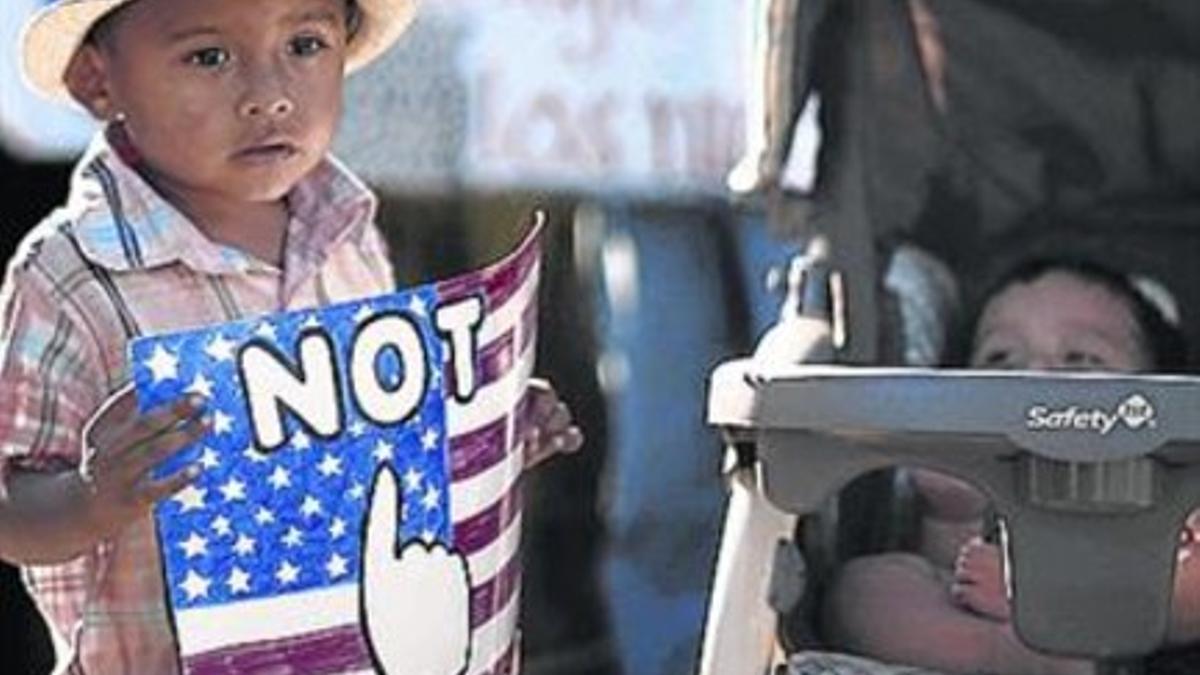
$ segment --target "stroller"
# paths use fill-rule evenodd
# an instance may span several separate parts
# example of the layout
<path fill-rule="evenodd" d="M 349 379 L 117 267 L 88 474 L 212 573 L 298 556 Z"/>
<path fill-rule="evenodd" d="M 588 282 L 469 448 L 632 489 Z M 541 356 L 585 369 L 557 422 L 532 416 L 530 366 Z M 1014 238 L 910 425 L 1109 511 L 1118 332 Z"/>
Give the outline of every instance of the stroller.
<path fill-rule="evenodd" d="M 1144 656 L 1161 648 L 1166 631 L 1176 547 L 1184 518 L 1200 501 L 1200 379 L 1188 375 L 1110 376 L 936 370 L 956 296 L 978 294 L 979 270 L 1000 269 L 1028 257 L 1067 253 L 1130 274 L 1149 274 L 1163 284 L 1179 303 L 1179 328 L 1191 345 L 1200 335 L 1200 63 L 1200 4 L 1190 0 L 767 0 L 757 3 L 763 29 L 750 150 L 736 175 L 737 187 L 764 203 L 781 230 L 809 243 L 807 253 L 793 261 L 779 323 L 763 337 L 754 357 L 728 361 L 712 373 L 707 417 L 725 438 L 730 495 L 704 635 L 701 675 L 760 675 L 781 664 L 780 653 L 822 644 L 812 611 L 832 570 L 849 556 L 885 545 L 911 501 L 901 471 L 874 471 L 908 465 L 932 467 L 967 479 L 986 492 L 1006 526 L 1013 623 L 1022 641 L 1037 650 L 1094 659 L 1103 672 L 1140 672 Z M 1111 411 L 1123 422 L 1109 435 L 1074 428 L 1044 434 L 1026 423 L 1031 405 Z M 806 117 L 817 121 L 816 181 L 809 193 L 790 192 L 784 175 Z M 852 479 L 872 471 L 872 479 L 845 490 Z"/>

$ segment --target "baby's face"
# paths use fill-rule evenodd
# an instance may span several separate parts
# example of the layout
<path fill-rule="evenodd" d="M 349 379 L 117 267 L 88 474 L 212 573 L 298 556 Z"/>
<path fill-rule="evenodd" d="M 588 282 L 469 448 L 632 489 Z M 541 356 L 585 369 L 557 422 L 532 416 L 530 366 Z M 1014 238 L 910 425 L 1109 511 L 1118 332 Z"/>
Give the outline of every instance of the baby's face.
<path fill-rule="evenodd" d="M 128 135 L 151 171 L 167 189 L 183 196 L 217 196 L 239 202 L 278 200 L 320 160 L 329 147 L 340 113 L 344 62 L 347 38 L 344 0 L 140 0 L 121 11 L 110 34 L 96 49 L 107 81 L 111 110 L 123 114 Z"/>
<path fill-rule="evenodd" d="M 972 367 L 983 368 L 1040 370 L 1053 369 L 1132 371 L 1152 370 L 1152 364 L 1142 344 L 1140 328 L 1124 300 L 1102 286 L 1066 272 L 1050 272 L 1028 283 L 1014 283 L 993 297 L 986 306 L 977 325 L 971 359 Z"/>

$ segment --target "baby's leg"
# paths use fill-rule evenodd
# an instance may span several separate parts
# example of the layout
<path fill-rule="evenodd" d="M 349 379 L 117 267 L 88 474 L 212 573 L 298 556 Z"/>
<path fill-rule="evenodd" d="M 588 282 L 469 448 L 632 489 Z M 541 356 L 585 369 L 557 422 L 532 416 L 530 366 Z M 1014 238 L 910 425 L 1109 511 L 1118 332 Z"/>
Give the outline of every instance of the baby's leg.
<path fill-rule="evenodd" d="M 950 475 L 926 469 L 913 469 L 910 474 L 920 500 L 921 519 L 918 546 L 918 553 L 939 567 L 948 569 L 953 568 L 961 546 L 973 537 L 980 535 L 988 502 L 986 496 L 971 484 Z"/>
<path fill-rule="evenodd" d="M 1009 624 L 978 616 L 956 606 L 949 593 L 948 579 L 923 558 L 908 553 L 889 553 L 855 559 L 845 564 L 826 596 L 824 623 L 827 636 L 836 647 L 886 661 L 957 673 L 1021 673 L 1026 675 L 1093 672 L 1090 664 L 1044 656 L 1026 648 L 1017 640 Z"/>
<path fill-rule="evenodd" d="M 952 639 L 942 639 L 946 633 L 941 624 L 953 623 L 955 609 L 949 596 L 944 575 L 925 559 L 914 554 L 895 552 L 852 559 L 843 565 L 826 596 L 824 622 L 826 633 L 835 646 L 886 661 L 958 671 L 966 671 L 978 668 L 980 648 L 985 642 L 986 634 L 982 626 L 955 626 L 958 635 Z"/>

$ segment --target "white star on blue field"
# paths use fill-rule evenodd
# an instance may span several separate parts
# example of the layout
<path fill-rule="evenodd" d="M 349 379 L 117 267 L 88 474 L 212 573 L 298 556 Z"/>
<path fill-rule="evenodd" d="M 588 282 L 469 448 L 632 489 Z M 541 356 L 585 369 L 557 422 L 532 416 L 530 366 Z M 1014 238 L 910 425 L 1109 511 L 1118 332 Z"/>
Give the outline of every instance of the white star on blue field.
<path fill-rule="evenodd" d="M 359 582 L 362 526 L 371 483 L 380 463 L 390 463 L 401 483 L 399 543 L 414 539 L 452 544 L 449 508 L 441 345 L 428 314 L 438 301 L 433 285 L 401 293 L 312 310 L 297 311 L 186 332 L 142 338 L 130 345 L 130 359 L 142 409 L 147 410 L 192 392 L 206 397 L 212 424 L 210 435 L 159 466 L 159 476 L 194 463 L 203 470 L 198 480 L 157 507 L 156 516 L 171 601 L 175 608 L 184 609 Z M 329 441 L 314 436 L 289 410 L 283 417 L 288 442 L 274 452 L 262 453 L 255 447 L 237 360 L 238 350 L 249 341 L 270 341 L 299 374 L 295 348 L 301 331 L 325 330 L 334 343 L 344 417 L 341 434 Z M 418 326 L 427 355 L 428 387 L 416 415 L 399 424 L 383 428 L 357 411 L 346 374 L 352 340 L 361 322 L 382 312 L 404 313 Z M 383 350 L 374 368 L 385 389 L 395 387 L 406 372 L 396 350 Z"/>

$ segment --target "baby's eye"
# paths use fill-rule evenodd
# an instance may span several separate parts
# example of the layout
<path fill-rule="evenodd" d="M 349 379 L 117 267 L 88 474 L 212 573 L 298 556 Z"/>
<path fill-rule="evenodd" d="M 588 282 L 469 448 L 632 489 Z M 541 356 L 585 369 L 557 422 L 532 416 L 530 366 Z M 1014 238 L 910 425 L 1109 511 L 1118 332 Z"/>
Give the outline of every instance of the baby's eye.
<path fill-rule="evenodd" d="M 997 369 L 1013 367 L 1014 354 L 1009 350 L 996 348 L 987 350 L 977 355 L 973 361 L 977 367 L 990 368 Z"/>
<path fill-rule="evenodd" d="M 289 50 L 293 55 L 300 56 L 311 56 L 329 47 L 327 42 L 321 38 L 316 36 L 309 35 L 307 36 L 299 36 L 291 40 L 289 44 Z"/>
<path fill-rule="evenodd" d="M 1077 350 L 1071 350 L 1064 354 L 1062 360 L 1063 365 L 1069 368 L 1080 369 L 1094 369 L 1103 368 L 1106 364 L 1103 358 L 1096 354 L 1089 352 Z"/>
<path fill-rule="evenodd" d="M 186 57 L 185 61 L 190 65 L 194 65 L 202 68 L 211 69 L 219 68 L 227 63 L 230 57 L 229 52 L 220 48 L 212 47 L 198 50 L 193 52 Z"/>

